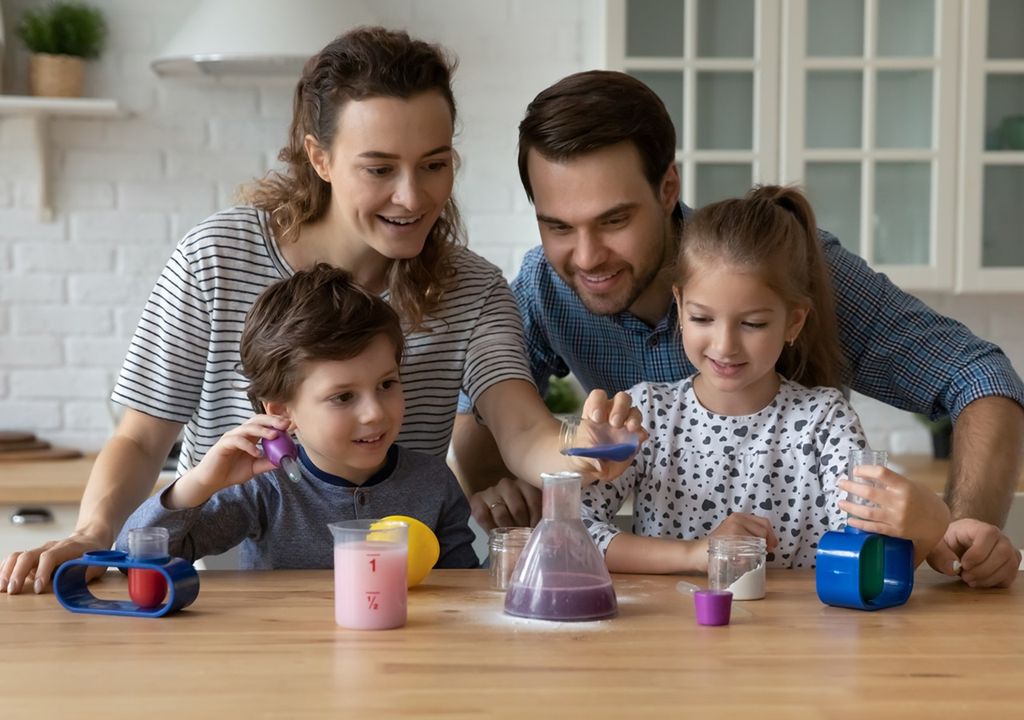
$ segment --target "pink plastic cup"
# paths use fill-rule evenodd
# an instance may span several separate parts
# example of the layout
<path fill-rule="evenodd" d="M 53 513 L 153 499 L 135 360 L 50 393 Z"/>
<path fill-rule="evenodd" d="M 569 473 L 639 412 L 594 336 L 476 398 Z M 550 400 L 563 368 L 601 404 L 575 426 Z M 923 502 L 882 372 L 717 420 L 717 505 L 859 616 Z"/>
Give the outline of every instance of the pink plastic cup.
<path fill-rule="evenodd" d="M 364 520 L 350 520 L 327 525 L 334 536 L 335 617 L 337 625 L 350 629 L 365 630 L 391 629 L 404 626 L 407 619 L 408 524 L 398 521 Z"/>

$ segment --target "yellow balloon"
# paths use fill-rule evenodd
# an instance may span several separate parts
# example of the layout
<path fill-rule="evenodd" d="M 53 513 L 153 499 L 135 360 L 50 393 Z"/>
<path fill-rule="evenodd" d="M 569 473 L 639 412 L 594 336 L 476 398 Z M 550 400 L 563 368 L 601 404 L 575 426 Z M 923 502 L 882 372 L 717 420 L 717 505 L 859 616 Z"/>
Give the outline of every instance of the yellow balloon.
<path fill-rule="evenodd" d="M 431 528 L 418 519 L 409 516 L 399 515 L 393 515 L 382 518 L 380 522 L 389 521 L 400 521 L 408 524 L 408 553 L 407 586 L 411 588 L 421 582 L 429 573 L 439 559 L 440 551 L 439 541 Z"/>

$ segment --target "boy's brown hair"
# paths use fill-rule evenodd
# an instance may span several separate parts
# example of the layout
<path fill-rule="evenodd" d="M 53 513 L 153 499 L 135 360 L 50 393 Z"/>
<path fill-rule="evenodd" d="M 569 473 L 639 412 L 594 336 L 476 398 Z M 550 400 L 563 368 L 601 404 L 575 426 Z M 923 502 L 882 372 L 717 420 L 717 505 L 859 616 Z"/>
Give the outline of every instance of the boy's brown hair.
<path fill-rule="evenodd" d="M 303 366 L 310 361 L 351 359 L 364 351 L 377 336 L 385 335 L 395 348 L 395 359 L 400 365 L 404 348 L 404 339 L 399 317 L 387 302 L 356 285 L 346 271 L 321 263 L 309 270 L 297 272 L 291 277 L 268 286 L 261 294 L 247 314 L 241 339 L 239 372 L 250 381 L 246 390 L 256 412 L 265 412 L 262 400 L 285 401 L 292 399 L 305 374 Z"/>

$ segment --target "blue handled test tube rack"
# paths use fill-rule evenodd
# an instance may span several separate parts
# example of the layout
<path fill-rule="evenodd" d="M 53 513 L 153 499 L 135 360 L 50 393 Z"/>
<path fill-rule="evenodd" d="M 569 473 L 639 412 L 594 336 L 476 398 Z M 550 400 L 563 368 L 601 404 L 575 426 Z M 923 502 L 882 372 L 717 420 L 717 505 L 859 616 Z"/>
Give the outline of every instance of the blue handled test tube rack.
<path fill-rule="evenodd" d="M 53 586 L 55 595 L 62 606 L 69 611 L 79 613 L 141 617 L 162 617 L 176 612 L 192 604 L 198 595 L 200 583 L 198 573 L 190 562 L 182 558 L 165 558 L 157 560 L 131 560 L 125 552 L 108 550 L 87 552 L 80 558 L 63 563 L 54 575 Z M 86 573 L 89 567 L 109 567 L 127 570 L 135 569 L 157 572 L 164 577 L 167 587 L 167 595 L 163 603 L 151 608 L 142 608 L 130 601 L 102 599 L 95 597 L 91 592 L 86 581 Z"/>

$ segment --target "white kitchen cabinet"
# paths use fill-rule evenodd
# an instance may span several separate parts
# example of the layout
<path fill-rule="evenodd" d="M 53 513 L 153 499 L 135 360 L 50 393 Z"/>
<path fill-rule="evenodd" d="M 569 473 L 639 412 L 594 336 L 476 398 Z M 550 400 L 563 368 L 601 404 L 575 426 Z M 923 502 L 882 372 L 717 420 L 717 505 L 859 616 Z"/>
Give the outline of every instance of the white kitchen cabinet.
<path fill-rule="evenodd" d="M 844 245 L 908 290 L 1017 291 L 1024 289 L 1024 1 L 1012 0 L 607 0 L 607 64 L 645 80 L 664 100 L 677 125 L 683 201 L 695 206 L 744 192 L 752 182 L 799 183 L 806 188 L 817 212 L 819 225 L 835 233 Z"/>

